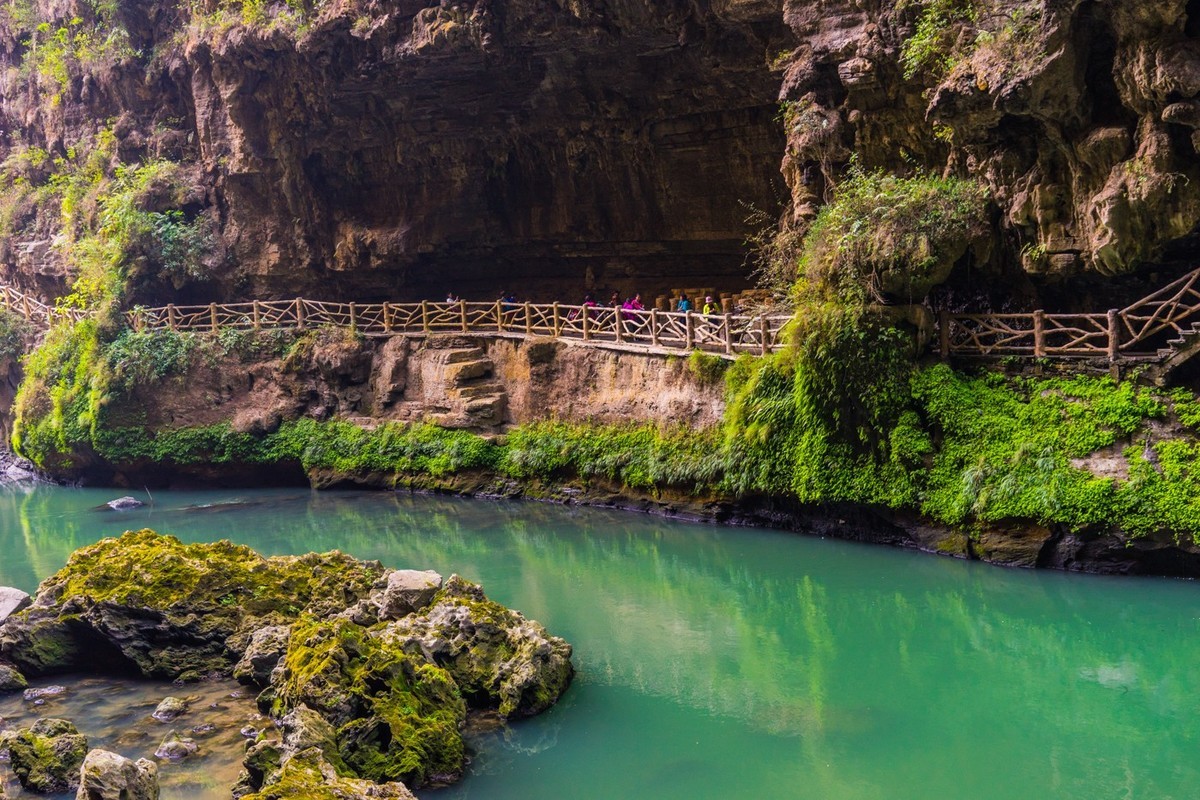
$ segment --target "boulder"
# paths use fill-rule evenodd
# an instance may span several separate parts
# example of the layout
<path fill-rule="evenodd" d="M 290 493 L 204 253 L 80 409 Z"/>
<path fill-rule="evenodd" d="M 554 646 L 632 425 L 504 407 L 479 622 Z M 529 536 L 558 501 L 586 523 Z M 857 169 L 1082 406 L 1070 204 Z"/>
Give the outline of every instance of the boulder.
<path fill-rule="evenodd" d="M 70 721 L 59 719 L 38 719 L 32 727 L 19 730 L 8 740 L 12 769 L 24 789 L 42 793 L 60 793 L 72 790 L 78 785 L 81 766 L 88 751 L 87 740 Z"/>
<path fill-rule="evenodd" d="M 25 690 L 28 685 L 24 676 L 16 669 L 10 665 L 0 664 L 0 694 L 5 694 Z"/>
<path fill-rule="evenodd" d="M 375 599 L 379 607 L 379 617 L 384 620 L 398 619 L 427 607 L 443 584 L 443 577 L 435 571 L 395 570 L 388 575 L 386 587 Z"/>
<path fill-rule="evenodd" d="M 271 674 L 286 651 L 291 629 L 287 626 L 268 626 L 257 630 L 252 634 L 241 658 L 233 669 L 233 676 L 243 683 L 265 686 Z"/>
<path fill-rule="evenodd" d="M 361 561 L 337 552 L 267 559 L 245 547 L 226 542 L 186 545 L 174 538 L 143 529 L 75 551 L 64 568 L 41 584 L 32 607 L 8 620 L 0 631 L 0 651 L 29 677 L 81 669 L 132 672 L 153 678 L 174 679 L 190 673 L 228 672 L 243 654 L 237 648 L 267 618 L 287 622 L 306 612 L 318 617 L 336 613 L 367 597 L 386 572 L 378 562 Z"/>
<path fill-rule="evenodd" d="M 42 687 L 26 689 L 23 694 L 23 699 L 28 702 L 32 702 L 36 703 L 48 699 L 62 696 L 68 692 L 67 686 L 59 685 L 50 685 Z"/>
<path fill-rule="evenodd" d="M 32 602 L 30 595 L 19 589 L 8 587 L 0 587 L 0 625 L 4 622 L 8 617 L 28 607 Z"/>
<path fill-rule="evenodd" d="M 185 714 L 189 709 L 189 704 L 187 700 L 168 696 L 161 701 L 151 715 L 153 719 L 164 723 L 169 722 Z"/>
<path fill-rule="evenodd" d="M 482 588 L 455 575 L 448 580 L 429 608 L 388 625 L 382 637 L 399 651 L 422 653 L 426 659 L 446 668 L 465 697 L 472 698 L 473 705 L 497 709 L 502 717 L 536 715 L 553 705 L 574 677 L 571 662 L 572 647 L 560 638 L 550 636 L 542 625 L 485 597 Z"/>
<path fill-rule="evenodd" d="M 363 628 L 346 619 L 337 617 L 320 620 L 307 620 L 294 624 L 287 654 L 272 677 L 270 686 L 259 698 L 260 706 L 277 718 L 304 706 L 320 715 L 336 733 L 340 757 L 356 776 L 377 782 L 400 781 L 416 786 L 436 776 L 439 781 L 458 777 L 464 768 L 465 751 L 460 729 L 466 717 L 466 704 L 454 681 L 445 670 L 416 653 L 407 652 L 381 635 L 383 630 Z M 325 758 L 337 763 L 331 754 Z"/>
<path fill-rule="evenodd" d="M 320 749 L 313 747 L 286 758 L 273 782 L 252 794 L 241 795 L 243 800 L 289 800 L 293 798 L 307 798 L 311 800 L 416 800 L 411 791 L 401 783 L 395 782 L 378 783 L 341 775 L 323 755 Z"/>
<path fill-rule="evenodd" d="M 75 800 L 159 800 L 158 766 L 143 758 L 135 762 L 110 751 L 95 749 L 88 753 L 81 768 L 79 785 Z"/>

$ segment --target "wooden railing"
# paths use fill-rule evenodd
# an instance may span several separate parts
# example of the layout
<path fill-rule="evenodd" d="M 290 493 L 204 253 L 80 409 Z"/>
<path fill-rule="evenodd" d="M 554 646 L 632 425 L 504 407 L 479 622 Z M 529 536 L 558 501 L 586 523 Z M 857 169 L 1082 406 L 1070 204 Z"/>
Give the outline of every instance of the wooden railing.
<path fill-rule="evenodd" d="M 693 312 L 635 311 L 596 306 L 495 302 L 343 303 L 321 302 L 299 298 L 285 301 L 267 301 L 135 309 L 127 313 L 128 323 L 137 330 L 162 330 L 212 332 L 227 329 L 309 328 L 329 325 L 350 328 L 367 335 L 455 333 L 512 336 L 542 336 L 638 350 L 688 351 L 699 350 L 730 357 L 743 353 L 766 354 L 782 347 L 782 328 L 792 317 L 785 315 L 706 315 Z"/>
<path fill-rule="evenodd" d="M 672 352 L 699 350 L 731 358 L 741 353 L 766 354 L 780 349 L 789 315 L 702 314 L 694 312 L 634 311 L 597 306 L 492 302 L 336 303 L 299 299 L 289 300 L 140 308 L 127 312 L 127 321 L 134 329 L 214 332 L 224 329 L 299 329 L 329 325 L 352 328 L 366 335 L 457 333 L 508 336 L 542 336 L 630 350 Z M 1097 313 L 1056 314 L 1040 311 L 1005 314 L 939 314 L 938 323 L 939 351 L 943 358 L 1021 356 L 1064 358 L 1146 359 L 1160 355 L 1164 338 L 1200 334 L 1200 268 L 1123 309 Z M 52 307 L 12 287 L 0 286 L 2 305 L 40 326 L 83 317 L 84 310 Z"/>
<path fill-rule="evenodd" d="M 1100 313 L 1053 314 L 1042 311 L 1014 314 L 940 314 L 938 325 L 941 355 L 945 358 L 952 356 L 1023 356 L 1069 358 L 1106 358 L 1113 363 L 1124 358 L 1134 359 L 1155 357 L 1164 344 L 1169 348 L 1169 342 L 1157 341 L 1166 337 L 1178 338 L 1195 331 L 1192 325 L 1200 322 L 1200 270 L 1195 270 L 1128 307 Z"/>

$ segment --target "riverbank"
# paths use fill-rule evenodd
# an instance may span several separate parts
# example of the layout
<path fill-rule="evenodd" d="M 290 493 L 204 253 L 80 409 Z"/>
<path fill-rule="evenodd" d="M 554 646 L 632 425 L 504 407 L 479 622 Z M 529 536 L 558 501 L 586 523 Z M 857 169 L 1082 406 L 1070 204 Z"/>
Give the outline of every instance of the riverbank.
<path fill-rule="evenodd" d="M 762 525 L 886 544 L 999 564 L 1111 573 L 1200 576 L 1196 534 L 1200 532 L 1200 402 L 1189 389 L 1164 389 L 1079 375 L 1031 376 L 959 372 L 943 364 L 867 363 L 864 387 L 837 386 L 838 396 L 861 398 L 832 414 L 813 400 L 812 378 L 786 354 L 721 363 L 700 355 L 685 360 L 592 351 L 551 342 L 517 342 L 448 337 L 418 345 L 402 340 L 373 340 L 331 330 L 225 338 L 125 332 L 106 344 L 83 323 L 39 350 L 17 400 L 14 443 L 53 474 L 96 484 L 138 488 L 178 485 L 357 485 L 626 508 L 734 524 Z M 846 428 L 852 412 L 874 420 L 869 427 Z"/>

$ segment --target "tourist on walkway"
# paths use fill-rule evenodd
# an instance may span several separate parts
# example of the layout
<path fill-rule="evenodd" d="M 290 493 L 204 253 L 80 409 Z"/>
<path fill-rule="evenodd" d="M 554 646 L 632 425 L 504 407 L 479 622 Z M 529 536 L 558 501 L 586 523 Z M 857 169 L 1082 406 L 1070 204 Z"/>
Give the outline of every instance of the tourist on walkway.
<path fill-rule="evenodd" d="M 715 314 L 720 314 L 722 310 L 720 304 L 714 300 L 713 296 L 707 295 L 705 298 L 705 302 L 702 308 L 702 313 L 706 315 Z"/>
<path fill-rule="evenodd" d="M 674 310 L 678 312 L 684 312 L 691 311 L 693 307 L 692 303 L 686 294 L 682 294 L 678 301 Z"/>
<path fill-rule="evenodd" d="M 641 316 L 638 312 L 644 311 L 644 306 L 641 300 L 640 292 L 634 295 L 626 300 L 622 306 L 622 318 L 626 320 L 636 320 Z"/>

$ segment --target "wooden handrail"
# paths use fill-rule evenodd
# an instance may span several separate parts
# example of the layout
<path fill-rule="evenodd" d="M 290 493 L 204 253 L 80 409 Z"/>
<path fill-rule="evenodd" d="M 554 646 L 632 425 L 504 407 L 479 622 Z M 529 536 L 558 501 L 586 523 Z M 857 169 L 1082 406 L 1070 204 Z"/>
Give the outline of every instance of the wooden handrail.
<path fill-rule="evenodd" d="M 259 301 L 185 306 L 139 307 L 125 314 L 130 327 L 143 331 L 168 329 L 183 332 L 212 333 L 224 329 L 302 329 L 329 325 L 350 328 L 367 335 L 459 333 L 509 337 L 543 336 L 626 350 L 660 352 L 704 351 L 730 359 L 742 353 L 765 355 L 783 348 L 782 333 L 790 315 L 701 314 L 697 312 L 642 311 L 596 306 L 492 302 L 338 303 L 297 299 L 283 301 Z M 1186 323 L 1200 325 L 1200 268 L 1124 308 L 1103 313 L 1056 314 L 1038 310 L 1030 313 L 938 314 L 936 349 L 941 356 L 1029 356 L 1053 358 L 1105 358 L 1112 363 L 1123 357 L 1144 357 L 1157 351 L 1149 346 L 1154 337 L 1169 331 L 1182 336 L 1200 328 L 1185 327 Z M 61 321 L 77 321 L 88 314 L 84 309 L 51 306 L 13 287 L 1 285 L 0 306 L 44 328 Z"/>

